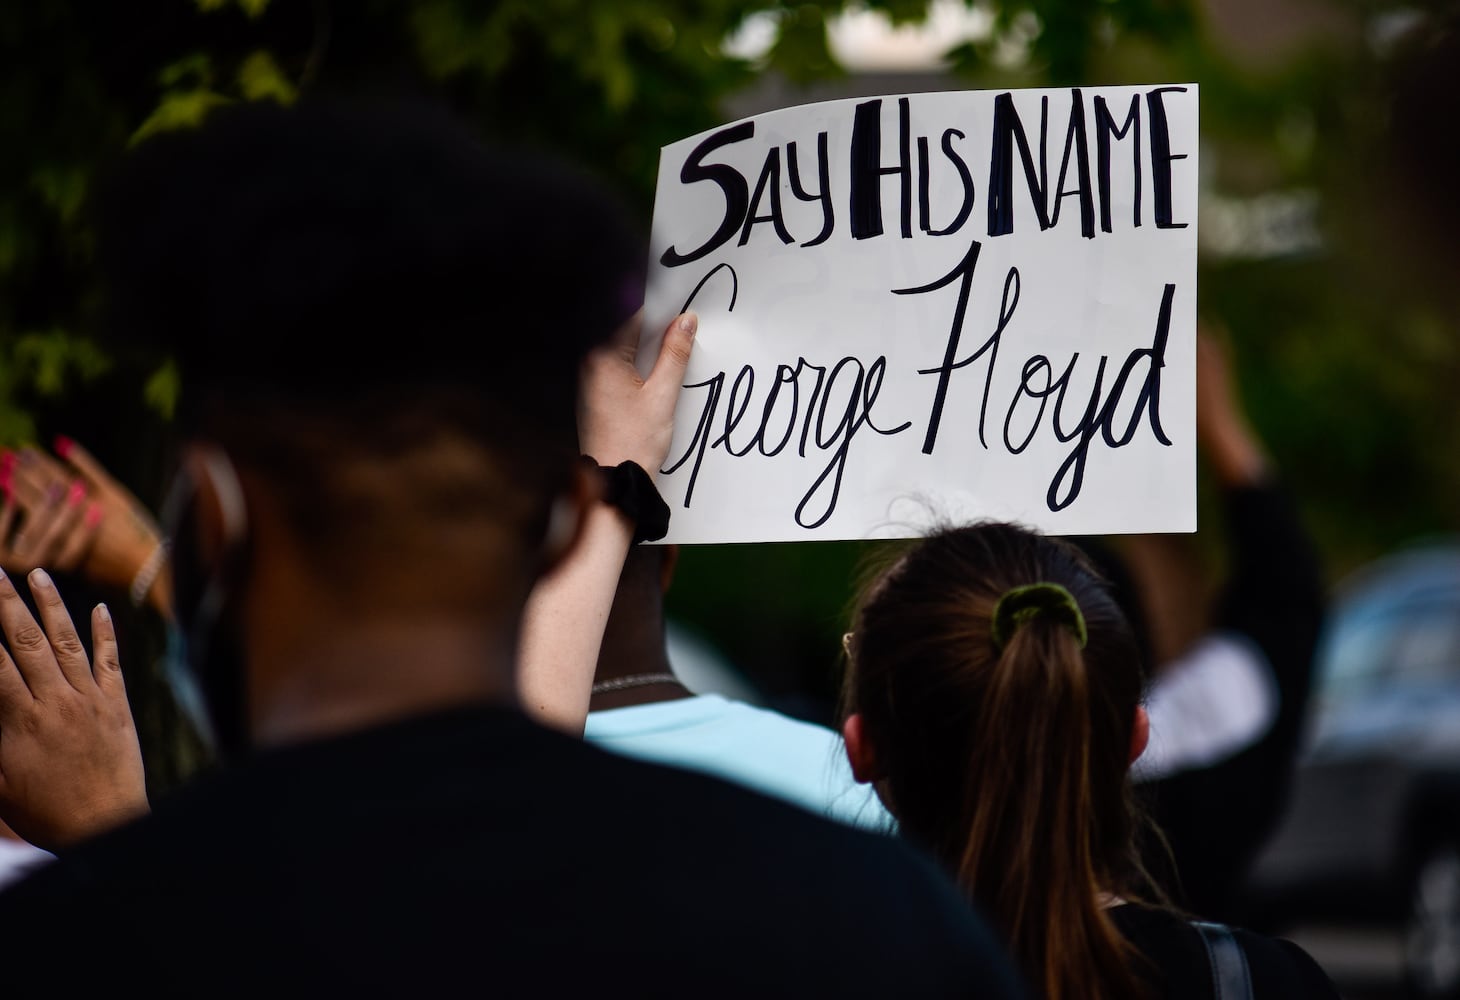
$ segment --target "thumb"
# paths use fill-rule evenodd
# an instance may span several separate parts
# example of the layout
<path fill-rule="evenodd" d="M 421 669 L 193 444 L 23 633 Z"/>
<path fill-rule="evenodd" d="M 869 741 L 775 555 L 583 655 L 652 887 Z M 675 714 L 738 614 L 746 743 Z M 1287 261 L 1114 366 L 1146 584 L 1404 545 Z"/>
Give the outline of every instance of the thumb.
<path fill-rule="evenodd" d="M 685 312 L 672 321 L 665 333 L 656 362 L 649 376 L 648 383 L 660 387 L 668 386 L 671 392 L 677 393 L 682 382 L 688 365 L 698 324 L 698 316 L 693 312 Z"/>

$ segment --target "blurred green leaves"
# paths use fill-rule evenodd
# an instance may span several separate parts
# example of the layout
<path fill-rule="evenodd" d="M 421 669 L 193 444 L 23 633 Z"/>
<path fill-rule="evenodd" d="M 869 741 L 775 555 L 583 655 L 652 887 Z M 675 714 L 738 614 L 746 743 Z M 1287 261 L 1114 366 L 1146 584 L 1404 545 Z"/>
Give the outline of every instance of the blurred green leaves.
<path fill-rule="evenodd" d="M 217 107 L 236 101 L 293 101 L 312 91 L 423 93 L 448 103 L 490 132 L 565 152 L 607 174 L 647 211 L 660 145 L 721 123 L 725 101 L 764 74 L 778 75 L 793 89 L 843 75 L 828 40 L 828 24 L 845 11 L 879 11 L 896 24 L 920 23 L 933 7 L 929 0 L 791 3 L 768 0 L 295 0 L 207 0 L 143 6 L 52 0 L 0 8 L 0 44 L 9 71 L 0 80 L 0 335 L 0 444 L 34 433 L 38 415 L 85 402 L 91 385 L 121 378 L 139 415 L 171 414 L 183 375 L 163 358 L 122 362 L 99 349 L 100 307 L 93 272 L 92 198 L 107 167 L 159 131 L 195 126 Z M 1318 202 L 1327 248 L 1305 259 L 1272 261 L 1205 260 L 1202 307 L 1229 320 L 1255 413 L 1289 478 L 1322 489 L 1315 503 L 1332 547 L 1361 555 L 1414 528 L 1454 524 L 1460 505 L 1460 476 L 1435 442 L 1456 417 L 1452 383 L 1460 369 L 1453 327 L 1420 290 L 1404 284 L 1394 245 L 1373 242 L 1358 210 L 1387 121 L 1380 93 L 1384 66 L 1368 27 L 1407 6 L 1392 0 L 1333 0 L 1323 10 L 1338 27 L 1261 62 L 1245 58 L 1243 39 L 1223 36 L 1216 8 L 1186 0 L 970 0 L 987 30 L 949 51 L 946 61 L 971 86 L 1030 86 L 1196 80 L 1202 84 L 1203 161 L 1211 187 L 1225 198 L 1310 191 Z M 726 40 L 753 19 L 771 33 L 764 55 L 752 62 L 727 52 Z M 1396 479 L 1411 484 L 1403 517 L 1371 517 Z M 1236 26 L 1261 42 L 1266 25 Z M 1418 429 L 1413 439 L 1395 433 L 1398 423 Z"/>

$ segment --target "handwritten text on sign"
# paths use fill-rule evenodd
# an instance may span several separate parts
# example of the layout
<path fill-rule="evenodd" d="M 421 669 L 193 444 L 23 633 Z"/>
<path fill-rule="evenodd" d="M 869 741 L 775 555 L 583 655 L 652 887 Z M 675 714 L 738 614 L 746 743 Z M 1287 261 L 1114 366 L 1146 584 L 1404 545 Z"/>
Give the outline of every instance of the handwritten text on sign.
<path fill-rule="evenodd" d="M 654 217 L 642 363 L 652 362 L 661 330 L 684 307 L 698 311 L 702 321 L 660 487 L 674 511 L 669 541 L 700 542 L 872 537 L 916 533 L 933 517 L 1011 519 L 1063 534 L 1195 529 L 1194 362 L 1197 88 L 1189 86 L 931 94 L 831 102 L 769 113 L 670 145 L 662 153 Z"/>

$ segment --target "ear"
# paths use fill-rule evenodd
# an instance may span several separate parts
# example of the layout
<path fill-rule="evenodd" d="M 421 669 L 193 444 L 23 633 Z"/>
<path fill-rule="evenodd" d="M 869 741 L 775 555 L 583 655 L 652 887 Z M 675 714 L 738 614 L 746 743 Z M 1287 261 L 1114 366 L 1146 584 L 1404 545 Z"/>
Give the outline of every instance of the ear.
<path fill-rule="evenodd" d="M 582 538 L 587 512 L 601 497 L 602 487 L 599 472 L 585 463 L 576 463 L 567 489 L 553 498 L 541 547 L 541 575 L 547 575 L 569 558 Z"/>
<path fill-rule="evenodd" d="M 1129 761 L 1132 766 L 1140 757 L 1148 745 L 1150 733 L 1150 726 L 1148 714 L 1144 706 L 1137 704 L 1132 731 Z"/>
<path fill-rule="evenodd" d="M 842 726 L 842 732 L 847 757 L 855 780 L 860 783 L 867 784 L 880 780 L 881 775 L 877 767 L 872 746 L 865 736 L 862 718 L 859 713 L 853 713 L 847 717 Z"/>
<path fill-rule="evenodd" d="M 667 594 L 672 584 L 680 552 L 680 546 L 672 544 L 661 546 L 662 552 L 661 560 L 660 577 L 661 592 Z"/>

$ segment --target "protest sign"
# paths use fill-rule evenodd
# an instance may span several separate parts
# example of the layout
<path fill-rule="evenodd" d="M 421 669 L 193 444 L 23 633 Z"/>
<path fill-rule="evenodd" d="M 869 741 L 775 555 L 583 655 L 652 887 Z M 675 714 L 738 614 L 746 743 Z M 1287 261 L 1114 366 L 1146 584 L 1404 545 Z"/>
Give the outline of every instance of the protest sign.
<path fill-rule="evenodd" d="M 918 534 L 935 520 L 1009 519 L 1059 534 L 1195 530 L 1195 305 L 1197 176 L 1197 87 L 1185 85 L 924 94 L 829 102 L 767 113 L 671 144 L 662 151 L 653 223 L 641 364 L 648 365 L 669 319 L 686 307 L 700 314 L 700 329 L 676 417 L 675 438 L 658 483 L 673 511 L 669 542 L 712 542 L 884 537 Z"/>

